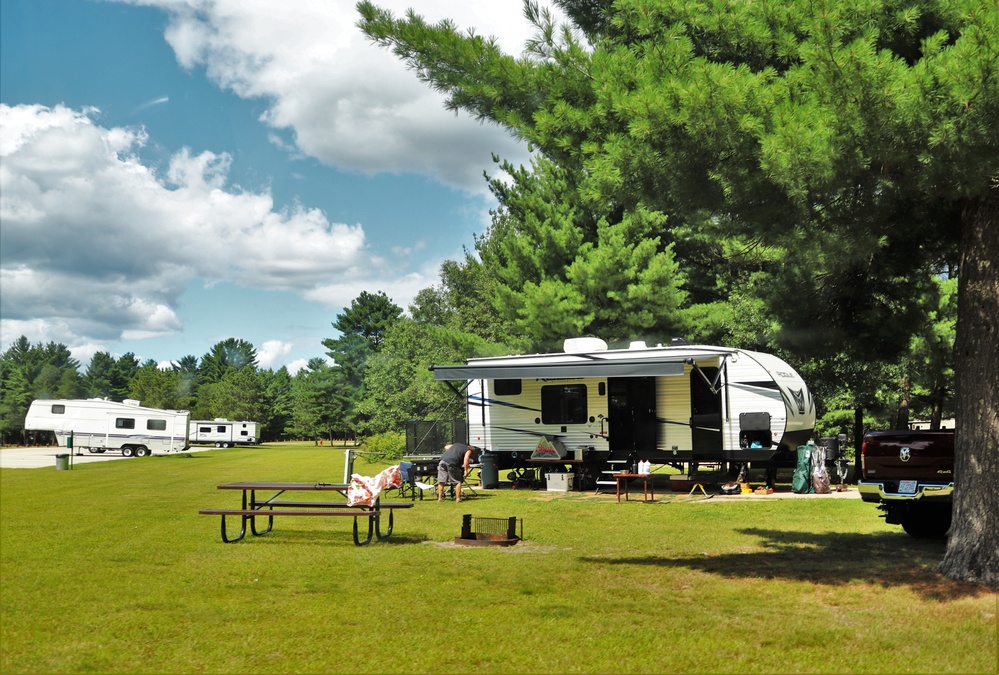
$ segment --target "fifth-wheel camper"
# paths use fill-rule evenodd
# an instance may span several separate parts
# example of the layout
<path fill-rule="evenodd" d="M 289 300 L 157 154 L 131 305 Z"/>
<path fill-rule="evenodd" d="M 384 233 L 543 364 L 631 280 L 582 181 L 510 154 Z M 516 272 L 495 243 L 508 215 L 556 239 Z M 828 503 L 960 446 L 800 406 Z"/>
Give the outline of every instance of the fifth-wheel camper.
<path fill-rule="evenodd" d="M 216 419 L 212 420 L 195 420 L 190 423 L 190 442 L 194 444 L 213 444 L 217 447 L 224 448 L 240 445 L 259 444 L 258 422 L 248 421 L 231 421 L 224 419 Z"/>
<path fill-rule="evenodd" d="M 582 483 L 592 483 L 613 468 L 630 468 L 641 460 L 688 469 L 703 462 L 768 469 L 794 465 L 797 447 L 812 437 L 816 408 L 806 384 L 793 368 L 773 355 L 729 347 L 685 345 L 649 347 L 638 341 L 626 349 L 608 349 L 605 341 L 591 337 L 565 340 L 564 352 L 470 359 L 463 365 L 431 365 L 435 380 L 446 381 L 467 400 L 468 442 L 494 454 L 499 468 L 526 467 L 531 459 L 560 458 L 569 460 Z"/>
<path fill-rule="evenodd" d="M 136 456 L 141 457 L 157 452 L 183 451 L 188 448 L 188 432 L 189 412 L 142 407 L 138 400 L 126 399 L 123 403 L 101 399 L 78 399 L 44 400 L 40 399 L 32 402 L 25 420 L 25 430 L 53 431 L 60 446 L 78 449 L 86 449 L 91 453 L 103 453 L 109 450 L 119 451 L 126 457 Z"/>

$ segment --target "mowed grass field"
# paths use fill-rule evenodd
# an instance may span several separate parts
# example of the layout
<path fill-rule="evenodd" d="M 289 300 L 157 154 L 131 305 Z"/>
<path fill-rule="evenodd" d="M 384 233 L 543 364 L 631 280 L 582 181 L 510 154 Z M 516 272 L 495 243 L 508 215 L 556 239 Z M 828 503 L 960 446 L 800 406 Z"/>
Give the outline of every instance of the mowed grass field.
<path fill-rule="evenodd" d="M 283 518 L 267 536 L 224 545 L 219 538 L 219 518 L 198 515 L 199 508 L 237 507 L 239 493 L 215 489 L 220 483 L 255 480 L 342 482 L 344 449 L 300 444 L 275 445 L 79 465 L 73 471 L 0 469 L 0 669 L 3 673 L 78 672 L 612 673 L 997 672 L 997 595 L 984 588 L 947 581 L 934 572 L 945 544 L 915 541 L 877 517 L 877 509 L 856 499 L 695 500 L 668 494 L 655 503 L 617 503 L 613 496 L 498 489 L 459 504 L 428 499 L 397 513 L 395 535 L 361 549 L 352 544 L 349 518 Z M 508 548 L 455 547 L 464 512 L 479 517 L 522 517 L 525 541 Z M 383 465 L 357 461 L 355 472 L 373 476 Z"/>

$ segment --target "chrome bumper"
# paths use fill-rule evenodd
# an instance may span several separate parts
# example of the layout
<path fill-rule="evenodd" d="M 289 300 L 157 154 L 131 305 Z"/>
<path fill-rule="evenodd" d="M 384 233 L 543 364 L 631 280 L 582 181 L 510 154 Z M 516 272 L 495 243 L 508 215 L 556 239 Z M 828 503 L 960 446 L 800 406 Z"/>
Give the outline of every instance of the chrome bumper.
<path fill-rule="evenodd" d="M 954 483 L 942 484 L 918 484 L 916 493 L 905 493 L 889 492 L 885 490 L 884 483 L 878 482 L 858 481 L 858 490 L 863 501 L 880 501 L 907 500 L 911 501 L 923 499 L 934 499 L 950 497 L 954 489 Z"/>

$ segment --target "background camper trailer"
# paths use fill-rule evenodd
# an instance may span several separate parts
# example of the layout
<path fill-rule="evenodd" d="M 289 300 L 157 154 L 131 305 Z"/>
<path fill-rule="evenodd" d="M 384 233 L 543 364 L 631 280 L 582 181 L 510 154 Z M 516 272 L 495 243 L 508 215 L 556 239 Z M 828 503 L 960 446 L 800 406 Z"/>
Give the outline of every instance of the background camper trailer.
<path fill-rule="evenodd" d="M 688 345 L 649 348 L 637 342 L 628 349 L 609 350 L 601 339 L 583 338 L 565 341 L 565 353 L 520 355 L 469 360 L 465 365 L 431 366 L 436 380 L 447 381 L 466 398 L 469 442 L 496 455 L 499 469 L 526 467 L 530 459 L 554 456 L 569 460 L 580 484 L 591 486 L 605 473 L 635 466 L 639 460 L 672 465 L 685 472 L 698 463 L 718 463 L 735 472 L 742 466 L 768 469 L 795 466 L 796 448 L 812 436 L 816 411 L 808 388 L 792 367 L 773 355 L 732 348 Z"/>
<path fill-rule="evenodd" d="M 185 411 L 164 410 L 142 407 L 137 400 L 127 400 L 121 403 L 99 399 L 80 400 L 36 400 L 32 402 L 25 420 L 25 430 L 53 431 L 60 446 L 87 450 L 91 453 L 103 453 L 109 450 L 120 451 L 125 457 L 144 456 L 157 452 L 183 451 L 188 448 L 188 433 L 189 413 Z"/>
<path fill-rule="evenodd" d="M 259 444 L 258 423 L 250 421 L 230 421 L 223 419 L 216 419 L 211 421 L 203 420 L 190 422 L 190 443 L 195 444 L 212 444 L 220 448 L 226 448 L 241 445 Z"/>

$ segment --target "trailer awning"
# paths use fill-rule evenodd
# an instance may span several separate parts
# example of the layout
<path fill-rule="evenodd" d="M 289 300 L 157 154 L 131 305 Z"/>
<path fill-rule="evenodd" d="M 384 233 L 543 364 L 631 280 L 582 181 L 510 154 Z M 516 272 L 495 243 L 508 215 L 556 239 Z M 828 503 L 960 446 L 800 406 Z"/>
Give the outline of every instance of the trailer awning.
<path fill-rule="evenodd" d="M 431 366 L 435 380 L 465 381 L 479 379 L 544 379 L 598 377 L 682 376 L 684 372 L 684 360 L 669 361 L 631 360 L 591 360 L 563 363 L 531 364 L 504 363 L 445 366 Z"/>

